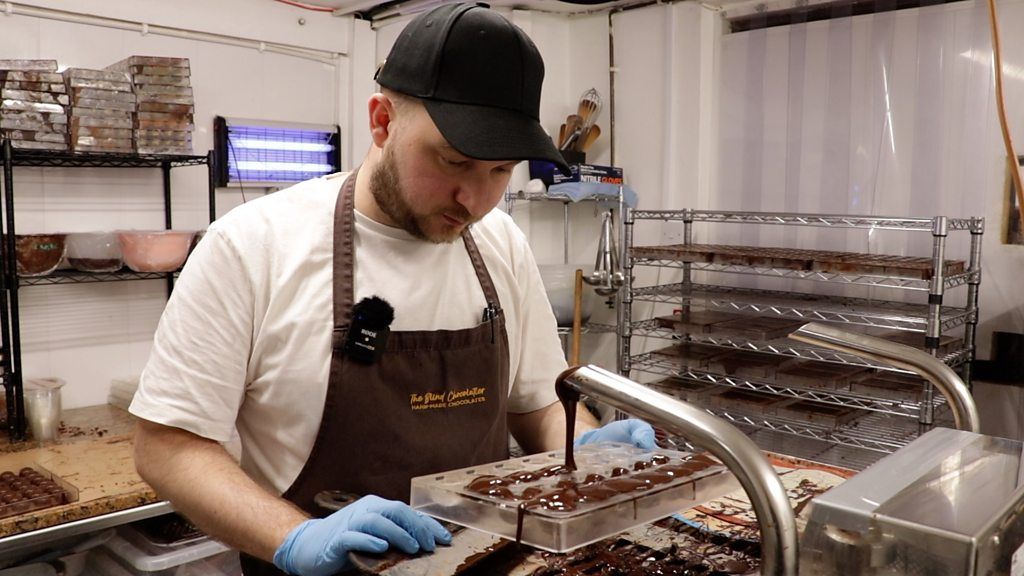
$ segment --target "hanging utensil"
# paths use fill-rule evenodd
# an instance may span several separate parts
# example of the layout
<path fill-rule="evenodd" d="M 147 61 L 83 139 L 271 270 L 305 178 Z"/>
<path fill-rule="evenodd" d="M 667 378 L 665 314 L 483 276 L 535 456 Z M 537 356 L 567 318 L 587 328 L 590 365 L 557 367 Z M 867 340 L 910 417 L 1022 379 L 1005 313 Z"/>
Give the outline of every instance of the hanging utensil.
<path fill-rule="evenodd" d="M 570 367 L 579 365 L 579 357 L 580 341 L 582 326 L 582 314 L 583 280 L 584 278 L 582 269 L 575 270 L 573 319 L 569 363 Z"/>
<path fill-rule="evenodd" d="M 565 135 L 559 147 L 560 150 L 571 150 L 573 145 L 580 136 L 583 129 L 583 119 L 578 115 L 572 114 L 567 117 L 565 125 L 566 126 Z"/>
<path fill-rule="evenodd" d="M 613 230 L 613 222 L 614 218 L 613 211 L 609 209 L 603 216 L 602 225 L 602 231 L 595 263 L 595 269 L 588 277 L 584 277 L 584 281 L 594 286 L 597 294 L 604 296 L 615 295 L 624 283 L 624 277 L 619 265 L 618 252 Z"/>
<path fill-rule="evenodd" d="M 586 153 L 600 135 L 601 131 L 600 126 L 593 124 L 579 140 L 576 147 L 577 151 Z"/>

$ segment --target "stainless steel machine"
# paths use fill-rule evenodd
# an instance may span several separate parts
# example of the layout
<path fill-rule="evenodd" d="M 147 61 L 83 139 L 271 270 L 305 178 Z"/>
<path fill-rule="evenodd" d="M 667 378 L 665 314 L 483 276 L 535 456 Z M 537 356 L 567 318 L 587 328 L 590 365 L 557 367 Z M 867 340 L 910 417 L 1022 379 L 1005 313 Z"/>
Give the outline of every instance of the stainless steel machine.
<path fill-rule="evenodd" d="M 924 352 L 878 339 L 846 333 L 824 325 L 808 324 L 790 336 L 802 341 L 860 355 L 916 371 L 937 386 L 951 405 L 959 430 L 936 428 L 837 487 L 811 502 L 808 522 L 801 540 L 800 565 L 802 573 L 826 576 L 869 575 L 987 576 L 1024 574 L 1024 491 L 1021 465 L 1022 443 L 978 434 L 978 417 L 969 393 L 953 371 Z"/>
<path fill-rule="evenodd" d="M 844 483 L 812 501 L 809 520 L 801 540 L 800 565 L 802 573 L 825 576 L 868 575 L 922 575 L 933 576 L 1018 575 L 1024 573 L 1024 491 L 1021 487 L 1021 442 L 938 427 Z"/>
<path fill-rule="evenodd" d="M 653 391 L 616 374 L 588 365 L 563 374 L 563 382 L 576 390 L 665 427 L 713 453 L 735 473 L 752 501 L 762 532 L 763 554 L 762 575 L 802 574 L 819 576 L 892 575 L 953 576 L 995 575 L 1024 576 L 1024 489 L 1022 485 L 1021 442 L 980 435 L 977 411 L 969 391 L 949 367 L 922 351 L 880 339 L 842 331 L 823 324 L 809 323 L 789 337 L 835 350 L 853 353 L 913 371 L 930 381 L 943 396 L 953 413 L 958 430 L 937 428 L 810 503 L 809 522 L 798 545 L 794 517 L 777 477 L 749 439 L 734 428 L 696 408 Z"/>

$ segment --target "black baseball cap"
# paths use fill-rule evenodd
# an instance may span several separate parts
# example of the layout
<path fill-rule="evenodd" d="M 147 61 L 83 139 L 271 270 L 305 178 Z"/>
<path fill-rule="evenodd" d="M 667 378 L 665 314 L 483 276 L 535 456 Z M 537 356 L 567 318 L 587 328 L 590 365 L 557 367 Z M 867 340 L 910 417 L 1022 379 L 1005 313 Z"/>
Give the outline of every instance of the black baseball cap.
<path fill-rule="evenodd" d="M 539 123 L 539 108 L 544 69 L 543 61 L 537 48 L 524 32 L 498 13 L 478 4 L 455 3 L 442 5 L 414 18 L 398 37 L 385 62 L 376 74 L 376 81 L 383 87 L 421 99 L 430 117 L 451 146 L 468 157 L 484 160 L 544 160 L 555 164 L 565 174 L 570 174 L 567 164 Z"/>

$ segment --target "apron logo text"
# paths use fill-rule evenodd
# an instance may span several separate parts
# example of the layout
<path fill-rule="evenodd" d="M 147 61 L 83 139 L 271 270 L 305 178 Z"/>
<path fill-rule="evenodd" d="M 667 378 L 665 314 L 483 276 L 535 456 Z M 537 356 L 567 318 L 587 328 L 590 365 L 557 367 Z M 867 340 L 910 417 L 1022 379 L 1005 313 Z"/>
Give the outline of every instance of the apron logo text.
<path fill-rule="evenodd" d="M 410 393 L 410 406 L 412 410 L 442 409 L 455 408 L 479 403 L 486 402 L 485 387 L 473 387 L 469 388 L 444 392 L 427 392 L 423 394 Z"/>

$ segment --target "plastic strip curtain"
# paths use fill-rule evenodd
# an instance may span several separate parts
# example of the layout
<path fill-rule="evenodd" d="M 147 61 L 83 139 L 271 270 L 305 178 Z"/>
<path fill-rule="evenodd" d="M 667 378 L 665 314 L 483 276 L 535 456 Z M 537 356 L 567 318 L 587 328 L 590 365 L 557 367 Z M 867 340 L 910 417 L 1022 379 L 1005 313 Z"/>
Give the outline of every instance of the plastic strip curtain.
<path fill-rule="evenodd" d="M 987 217 L 986 252 L 998 241 L 1003 205 L 1005 167 L 994 103 L 991 41 L 986 2 L 975 0 L 849 17 L 837 12 L 832 19 L 722 35 L 718 63 L 718 146 L 711 208 L 722 209 L 928 216 L 983 216 Z M 931 255 L 931 234 L 860 230 L 845 232 L 821 229 L 762 226 L 711 232 L 714 241 L 922 256 Z M 1020 272 L 992 266 L 986 273 L 983 293 L 1011 283 Z M 1000 1 L 1000 17 L 1005 27 L 1024 18 L 1024 3 L 1017 0 Z M 982 302 L 983 318 L 1010 310 L 1019 317 L 1022 303 L 1005 300 Z M 947 257 L 967 259 L 968 234 L 950 238 Z M 1006 74 L 1007 102 L 1024 93 L 1024 75 Z M 1017 42 L 1002 47 L 1007 64 L 1024 60 L 1024 46 Z M 828 292 L 838 287 L 793 282 L 772 287 Z M 1012 125 L 1020 126 L 1020 110 L 1010 110 Z M 878 293 L 879 297 L 898 298 L 898 294 Z"/>

